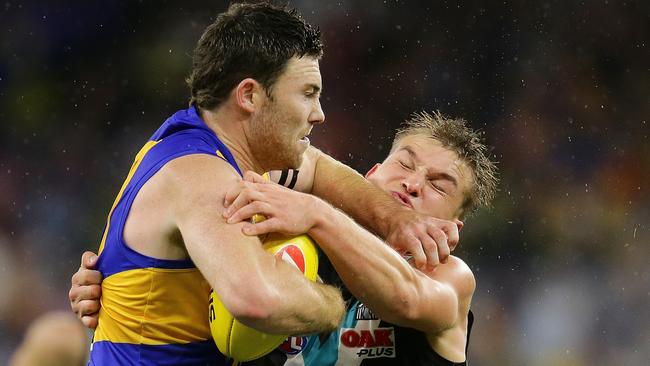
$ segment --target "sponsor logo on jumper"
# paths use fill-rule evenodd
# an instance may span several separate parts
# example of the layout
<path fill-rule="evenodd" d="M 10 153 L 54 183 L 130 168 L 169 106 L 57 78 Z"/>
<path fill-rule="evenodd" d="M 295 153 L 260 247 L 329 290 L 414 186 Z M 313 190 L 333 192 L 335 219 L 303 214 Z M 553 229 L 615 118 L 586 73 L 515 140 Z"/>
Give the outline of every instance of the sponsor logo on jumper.
<path fill-rule="evenodd" d="M 278 348 L 283 352 L 289 355 L 295 355 L 301 352 L 306 346 L 308 342 L 308 338 L 303 336 L 304 337 L 288 337 Z"/>
<path fill-rule="evenodd" d="M 341 347 L 350 348 L 355 348 L 354 353 L 360 358 L 395 357 L 394 332 L 394 328 L 377 328 L 372 330 L 348 328 L 341 329 L 340 342 Z"/>
<path fill-rule="evenodd" d="M 376 316 L 375 316 L 373 312 L 362 303 L 360 303 L 357 308 L 355 316 L 356 320 L 377 320 L 380 319 Z"/>

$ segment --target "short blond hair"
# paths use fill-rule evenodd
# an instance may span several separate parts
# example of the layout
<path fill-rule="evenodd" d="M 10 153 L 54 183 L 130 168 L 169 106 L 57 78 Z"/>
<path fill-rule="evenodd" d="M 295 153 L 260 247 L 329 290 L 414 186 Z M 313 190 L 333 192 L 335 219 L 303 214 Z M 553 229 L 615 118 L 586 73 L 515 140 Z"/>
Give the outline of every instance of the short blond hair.
<path fill-rule="evenodd" d="M 391 152 L 394 151 L 400 140 L 407 136 L 414 135 L 423 135 L 439 142 L 446 148 L 456 153 L 472 171 L 472 188 L 467 192 L 461 208 L 461 218 L 474 212 L 480 207 L 488 207 L 496 194 L 498 181 L 496 164 L 489 159 L 487 147 L 484 143 L 479 132 L 468 127 L 466 120 L 459 118 L 449 118 L 436 111 L 431 114 L 423 111 L 414 113 L 409 119 L 404 122 L 397 132 L 394 139 Z"/>

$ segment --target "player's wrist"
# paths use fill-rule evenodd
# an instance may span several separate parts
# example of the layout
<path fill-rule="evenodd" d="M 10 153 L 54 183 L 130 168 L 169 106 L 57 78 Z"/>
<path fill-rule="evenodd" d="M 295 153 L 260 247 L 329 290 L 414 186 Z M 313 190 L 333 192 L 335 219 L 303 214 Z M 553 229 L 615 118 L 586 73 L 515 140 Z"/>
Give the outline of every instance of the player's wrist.
<path fill-rule="evenodd" d="M 318 237 L 322 231 L 327 231 L 329 226 L 335 221 L 337 212 L 335 208 L 328 203 L 317 197 L 313 197 L 313 202 L 309 203 L 311 204 L 309 212 L 310 220 L 313 223 L 307 233 L 314 238 Z"/>
<path fill-rule="evenodd" d="M 374 223 L 373 231 L 381 238 L 385 239 L 396 230 L 396 226 L 399 226 L 401 222 L 399 218 L 402 211 L 409 210 L 399 206 L 395 206 L 381 202 L 377 202 L 372 208 L 372 216 L 371 222 Z"/>

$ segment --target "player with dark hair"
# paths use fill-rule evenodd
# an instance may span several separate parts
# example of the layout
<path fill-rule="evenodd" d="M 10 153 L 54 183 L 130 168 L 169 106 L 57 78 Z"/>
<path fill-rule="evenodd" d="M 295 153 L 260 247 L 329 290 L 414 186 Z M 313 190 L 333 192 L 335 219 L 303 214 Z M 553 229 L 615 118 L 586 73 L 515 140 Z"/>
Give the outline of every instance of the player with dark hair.
<path fill-rule="evenodd" d="M 308 134 L 313 126 L 325 120 L 319 101 L 321 85 L 319 59 L 322 53 L 319 32 L 303 21 L 295 11 L 266 3 L 233 5 L 205 30 L 195 50 L 193 67 L 188 82 L 191 92 L 190 108 L 179 111 L 165 121 L 138 153 L 128 175 L 111 208 L 100 245 L 97 267 L 104 278 L 101 289 L 102 303 L 89 361 L 93 365 L 142 364 L 173 365 L 218 365 L 224 363 L 211 339 L 205 310 L 210 287 L 216 292 L 230 313 L 243 323 L 265 332 L 301 334 L 335 329 L 345 311 L 340 292 L 334 287 L 310 282 L 298 273 L 263 250 L 259 238 L 242 234 L 241 224 L 228 225 L 222 217 L 225 194 L 240 183 L 242 171 L 258 172 L 299 167 L 305 152 L 318 161 L 316 175 L 348 180 L 345 191 L 325 179 L 314 193 L 333 202 L 346 201 L 352 215 L 364 222 L 376 217 L 386 217 L 374 230 L 386 237 L 408 236 L 413 238 L 409 245 L 419 249 L 421 240 L 431 240 L 428 230 L 446 230 L 454 242 L 458 233 L 451 223 L 432 219 L 403 210 L 351 170 L 309 146 Z M 420 250 L 421 265 L 439 253 Z M 377 203 L 370 207 L 359 208 L 358 197 Z M 81 298 L 71 292 L 71 302 L 78 304 Z"/>
<path fill-rule="evenodd" d="M 234 87 L 242 80 L 251 76 L 264 87 L 267 96 L 271 98 L 274 83 L 285 69 L 288 60 L 294 57 L 300 58 L 304 56 L 320 59 L 323 53 L 323 47 L 318 30 L 302 20 L 296 10 L 273 6 L 266 3 L 254 4 L 235 4 L 229 7 L 228 11 L 219 15 L 215 21 L 205 29 L 194 51 L 192 70 L 186 81 L 190 89 L 191 95 L 190 104 L 205 110 L 213 109 L 226 100 Z"/>

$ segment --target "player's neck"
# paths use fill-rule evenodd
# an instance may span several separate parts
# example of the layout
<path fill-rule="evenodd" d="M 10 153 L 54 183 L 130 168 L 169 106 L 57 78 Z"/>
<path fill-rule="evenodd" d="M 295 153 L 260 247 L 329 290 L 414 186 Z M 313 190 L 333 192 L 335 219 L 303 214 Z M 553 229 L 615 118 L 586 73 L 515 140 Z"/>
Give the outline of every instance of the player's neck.
<path fill-rule="evenodd" d="M 251 149 L 244 132 L 243 125 L 246 123 L 243 116 L 233 111 L 226 106 L 219 108 L 215 111 L 201 110 L 200 115 L 206 124 L 219 138 L 227 147 L 230 150 L 242 173 L 249 170 L 261 174 L 265 173 L 264 169 L 254 158 Z"/>

